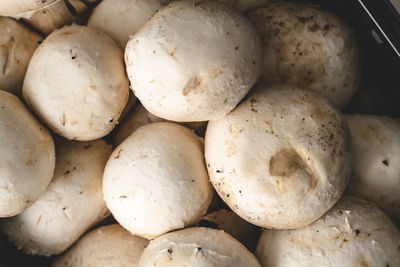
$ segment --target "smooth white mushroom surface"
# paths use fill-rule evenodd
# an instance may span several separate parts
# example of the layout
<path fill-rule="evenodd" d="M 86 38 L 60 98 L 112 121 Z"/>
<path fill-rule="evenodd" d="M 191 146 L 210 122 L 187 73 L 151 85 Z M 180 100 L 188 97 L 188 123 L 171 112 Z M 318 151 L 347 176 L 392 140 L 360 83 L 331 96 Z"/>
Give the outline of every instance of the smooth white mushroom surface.
<path fill-rule="evenodd" d="M 57 153 L 56 166 L 53 179 L 44 194 L 29 208 L 19 215 L 0 221 L 0 229 L 5 233 L 9 240 L 26 253 L 47 256 L 58 254 L 64 251 L 70 246 L 89 228 L 109 215 L 109 212 L 103 199 L 102 190 L 102 179 L 104 167 L 111 152 L 111 147 L 101 140 L 86 142 L 60 140 L 56 143 Z"/>
<path fill-rule="evenodd" d="M 256 10 L 248 14 L 249 18 L 256 25 L 262 36 L 264 45 L 264 64 L 261 80 L 273 84 L 287 83 L 308 90 L 312 90 L 326 97 L 339 107 L 344 107 L 358 88 L 360 81 L 360 63 L 357 43 L 353 31 L 338 17 L 334 14 L 317 6 L 303 3 L 296 3 L 285 2 L 273 4 Z"/>
<path fill-rule="evenodd" d="M 15 16 L 19 14 L 37 10 L 44 8 L 50 5 L 59 0 L 0 0 L 0 16 Z"/>
<path fill-rule="evenodd" d="M 251 250 L 254 250 L 260 233 L 255 226 L 249 223 L 241 218 L 233 212 L 226 209 L 220 209 L 204 216 L 197 224 L 197 226 L 210 228 L 222 230 L 229 234 Z"/>
<path fill-rule="evenodd" d="M 140 128 L 131 135 L 114 150 L 107 163 L 104 174 L 103 183 L 104 198 L 111 212 L 119 223 L 133 234 L 147 238 L 153 238 L 173 230 L 182 228 L 197 222 L 206 212 L 211 200 L 213 192 L 208 177 L 206 168 L 204 163 L 203 146 L 201 139 L 188 129 L 175 123 L 165 122 L 160 122 L 147 125 Z"/>
<path fill-rule="evenodd" d="M 116 146 L 120 144 L 124 140 L 131 134 L 140 127 L 151 123 L 167 121 L 152 114 L 145 109 L 141 103 L 137 103 L 133 110 L 131 110 L 117 127 L 111 135 L 111 143 Z M 195 131 L 199 135 L 203 136 L 206 128 L 207 122 L 188 122 L 184 123 L 179 123 L 186 127 Z"/>
<path fill-rule="evenodd" d="M 77 266 L 87 266 L 106 267 L 115 266 L 134 267 L 138 266 L 139 259 L 143 251 L 150 241 L 133 235 L 117 224 L 102 226 L 86 234 L 65 253 L 57 257 L 51 267 L 61 267 L 66 266 L 70 267 Z"/>
<path fill-rule="evenodd" d="M 23 95 L 26 102 L 39 117 L 56 133 L 68 139 L 85 141 L 97 139 L 106 135 L 114 128 L 124 107 L 127 102 L 129 94 L 128 80 L 125 73 L 124 68 L 122 51 L 112 39 L 100 31 L 85 26 L 71 25 L 55 31 L 47 37 L 33 55 L 28 67 L 23 86 Z"/>
<path fill-rule="evenodd" d="M 393 119 L 384 116 L 364 115 L 347 115 L 346 119 L 349 126 L 352 137 L 354 150 L 354 162 L 352 174 L 347 191 L 349 194 L 375 202 L 398 222 L 400 222 L 400 123 Z"/>
<path fill-rule="evenodd" d="M 88 10 L 87 5 L 80 0 L 57 0 L 50 5 L 35 11 L 33 11 L 16 15 L 15 18 L 21 18 L 25 22 L 30 25 L 35 29 L 47 35 L 56 29 L 73 22 L 77 20 L 79 16 Z"/>
<path fill-rule="evenodd" d="M 258 79 L 261 71 L 263 50 L 259 34 L 251 22 L 243 15 L 225 5 L 210 1 L 196 1 L 177 1 L 170 4 L 155 14 L 128 42 L 125 53 L 125 60 L 127 67 L 127 72 L 132 85 L 132 90 L 147 110 L 159 117 L 170 120 L 183 122 L 194 121 L 205 121 L 222 117 L 233 109 L 246 94 Z"/>
<path fill-rule="evenodd" d="M 21 92 L 23 81 L 28 64 L 33 53 L 42 40 L 41 36 L 33 32 L 20 23 L 10 18 L 0 17 L 0 69 L 2 70 L 0 73 L 0 90 L 4 90 L 14 94 L 19 95 Z"/>
<path fill-rule="evenodd" d="M 312 92 L 292 88 L 287 86 L 277 87 L 267 87 L 260 85 L 251 92 L 246 100 L 233 111 L 221 119 L 209 122 L 205 139 L 205 157 L 211 182 L 219 195 L 232 210 L 244 219 L 254 224 L 267 228 L 286 229 L 304 227 L 319 218 L 334 205 L 344 190 L 350 176 L 351 168 L 351 138 L 345 121 L 339 111 L 325 99 Z"/>
<path fill-rule="evenodd" d="M 317 267 L 324 266 L 329 267 L 378 266 L 389 267 L 400 266 L 400 235 L 399 231 L 390 219 L 373 203 L 354 198 L 343 198 L 327 213 L 323 217 L 307 227 L 293 230 L 264 230 L 257 247 L 256 254 L 260 262 L 264 266 L 287 267 Z"/>
<path fill-rule="evenodd" d="M 259 267 L 261 266 L 253 254 L 250 253 L 240 242 L 233 238 L 228 234 L 221 230 L 198 227 L 194 227 L 166 234 L 151 241 L 149 245 L 144 251 L 139 263 L 139 267 L 154 266 L 196 266 L 219 267 L 229 267 L 233 266 L 242 267 Z"/>
<path fill-rule="evenodd" d="M 17 97 L 7 92 L 0 90 L 0 198 L 0 217 L 8 217 L 16 215 L 22 212 L 34 203 L 43 193 L 50 182 L 53 175 L 55 164 L 55 151 L 53 139 L 45 127 L 40 124 Z"/>
<path fill-rule="evenodd" d="M 99 5 L 94 8 L 93 12 L 88 21 L 88 26 L 96 28 L 106 33 L 119 43 L 120 47 L 124 48 L 132 35 L 138 31 L 142 27 L 144 23 L 151 19 L 151 17 L 164 5 L 158 0 L 103 0 Z"/>

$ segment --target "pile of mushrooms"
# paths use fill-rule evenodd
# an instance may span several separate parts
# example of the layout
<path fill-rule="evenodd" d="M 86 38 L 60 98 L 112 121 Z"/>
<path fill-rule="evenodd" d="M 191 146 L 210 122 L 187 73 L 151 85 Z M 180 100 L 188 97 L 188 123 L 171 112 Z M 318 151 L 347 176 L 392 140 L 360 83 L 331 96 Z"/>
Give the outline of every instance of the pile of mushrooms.
<path fill-rule="evenodd" d="M 0 230 L 9 242 L 0 248 L 15 246 L 33 262 L 41 256 L 48 257 L 49 266 L 294 266 L 400 266 L 400 194 L 400 122 L 396 119 L 378 115 L 342 114 L 342 110 L 349 103 L 362 82 L 359 47 L 352 27 L 331 11 L 314 4 L 263 0 L 110 0 L 94 1 L 72 0 L 0 0 L 0 218 Z M 0 265 L 23 266 L 19 257 L 0 259 Z"/>

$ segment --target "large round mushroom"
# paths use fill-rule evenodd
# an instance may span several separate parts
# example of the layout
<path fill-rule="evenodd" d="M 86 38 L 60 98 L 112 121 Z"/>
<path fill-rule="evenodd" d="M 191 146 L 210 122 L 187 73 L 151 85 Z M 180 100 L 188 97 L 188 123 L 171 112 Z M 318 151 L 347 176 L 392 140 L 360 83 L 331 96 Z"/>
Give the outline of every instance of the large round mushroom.
<path fill-rule="evenodd" d="M 248 251 L 240 242 L 233 238 L 228 234 L 221 230 L 198 227 L 193 227 L 163 235 L 151 241 L 148 247 L 144 250 L 139 263 L 139 267 L 162 266 L 196 266 L 219 267 L 229 267 L 233 266 L 240 267 L 261 267 L 255 256 Z"/>
<path fill-rule="evenodd" d="M 375 202 L 384 210 L 397 221 L 400 222 L 400 157 L 399 153 L 400 149 L 400 123 L 393 119 L 384 116 L 364 115 L 347 115 L 346 119 L 349 126 L 352 137 L 354 150 L 354 161 L 352 174 L 347 191 L 349 194 Z"/>
<path fill-rule="evenodd" d="M 111 212 L 119 223 L 133 234 L 147 238 L 154 238 L 167 232 L 185 227 L 195 223 L 205 214 L 212 198 L 213 192 L 208 177 L 206 168 L 204 163 L 203 146 L 201 139 L 188 129 L 175 123 L 165 122 L 158 122 L 141 127 L 132 134 L 115 149 L 107 163 L 104 174 L 103 185 L 104 198 Z"/>
<path fill-rule="evenodd" d="M 312 90 L 328 98 L 336 105 L 341 108 L 345 106 L 358 88 L 360 81 L 360 66 L 357 42 L 353 32 L 340 18 L 328 11 L 314 5 L 302 3 L 283 2 L 269 5 L 258 9 L 248 14 L 251 21 L 255 23 L 262 36 L 264 45 L 264 63 L 262 75 L 262 81 L 274 84 L 287 83 L 308 90 Z"/>
<path fill-rule="evenodd" d="M 50 182 L 55 168 L 55 149 L 53 140 L 47 129 L 40 124 L 17 97 L 7 92 L 0 90 L 0 194 L 0 217 L 8 217 L 16 215 L 22 212 L 29 207 L 43 194 Z"/>
<path fill-rule="evenodd" d="M 286 87 L 266 87 L 260 85 L 233 111 L 221 119 L 209 122 L 205 139 L 205 156 L 211 182 L 219 195 L 229 206 L 232 210 L 244 219 L 256 225 L 268 228 L 285 229 L 303 227 L 315 221 L 333 206 L 343 192 L 350 176 L 351 168 L 351 138 L 345 121 L 339 111 L 325 99 L 312 92 Z"/>
<path fill-rule="evenodd" d="M 373 203 L 354 198 L 343 198 L 327 213 L 323 217 L 307 227 L 293 230 L 264 230 L 257 247 L 256 253 L 257 257 L 263 266 L 286 267 L 318 267 L 322 266 L 329 267 L 378 266 L 387 267 L 400 266 L 400 235 L 399 231 L 390 219 Z"/>
<path fill-rule="evenodd" d="M 196 121 L 204 121 L 220 118 L 232 110 L 247 93 L 258 79 L 261 71 L 263 50 L 260 37 L 256 29 L 246 17 L 226 5 L 210 1 L 190 1 L 175 1 L 159 11 L 133 36 L 126 46 L 125 57 L 128 75 L 132 85 L 132 90 L 147 110 L 159 117 L 170 120 L 183 122 Z"/>
<path fill-rule="evenodd" d="M 124 71 L 123 56 L 121 49 L 112 39 L 100 31 L 85 26 L 71 25 L 55 31 L 47 37 L 33 55 L 26 74 L 23 87 L 23 96 L 27 103 L 38 116 L 55 132 L 68 139 L 84 141 L 97 139 L 109 133 L 117 123 L 120 115 L 128 99 L 129 89 L 128 80 Z"/>

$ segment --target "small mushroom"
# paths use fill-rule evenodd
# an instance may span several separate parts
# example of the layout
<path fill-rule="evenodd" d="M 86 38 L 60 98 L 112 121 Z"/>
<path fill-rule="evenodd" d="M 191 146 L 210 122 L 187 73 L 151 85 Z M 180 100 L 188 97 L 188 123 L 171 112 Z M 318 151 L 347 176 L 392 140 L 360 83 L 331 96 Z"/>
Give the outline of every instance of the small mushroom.
<path fill-rule="evenodd" d="M 111 212 L 119 223 L 133 234 L 147 238 L 153 238 L 170 231 L 182 228 L 195 223 L 205 214 L 212 198 L 213 192 L 208 177 L 206 168 L 204 163 L 203 146 L 201 139 L 188 129 L 175 123 L 165 122 L 158 122 L 141 127 L 126 139 L 115 149 L 107 163 L 104 174 L 103 183 L 104 198 Z"/>
<path fill-rule="evenodd" d="M 315 5 L 301 3 L 283 2 L 269 5 L 258 9 L 248 14 L 250 20 L 254 22 L 261 34 L 264 44 L 264 64 L 261 78 L 265 82 L 272 84 L 286 83 L 307 90 L 312 90 L 326 97 L 340 108 L 345 106 L 359 87 L 360 79 L 360 63 L 357 43 L 353 31 L 336 15 Z"/>
<path fill-rule="evenodd" d="M 53 139 L 45 127 L 40 124 L 17 97 L 7 92 L 0 90 L 0 179 L 0 217 L 8 217 L 16 215 L 22 212 L 32 205 L 44 192 L 50 182 L 53 175 L 55 164 L 55 151 Z"/>
<path fill-rule="evenodd" d="M 198 121 L 205 121 L 222 117 L 233 109 L 246 94 L 259 78 L 262 66 L 261 60 L 263 51 L 261 39 L 256 29 L 246 17 L 225 5 L 210 1 L 198 1 L 175 1 L 159 11 L 131 38 L 126 47 L 125 58 L 128 76 L 131 82 L 133 91 L 146 109 L 153 114 L 164 119 L 181 122 Z"/>
<path fill-rule="evenodd" d="M 205 157 L 211 182 L 219 195 L 231 209 L 246 221 L 265 228 L 286 229 L 303 227 L 315 221 L 333 206 L 345 189 L 351 172 L 351 138 L 345 121 L 340 112 L 325 99 L 312 92 L 293 88 L 288 86 L 274 87 L 267 87 L 260 85 L 251 92 L 246 100 L 233 111 L 221 119 L 209 122 L 205 138 Z"/>
<path fill-rule="evenodd" d="M 97 139 L 102 137 L 109 133 L 117 123 L 120 115 L 128 99 L 129 93 L 128 81 L 124 69 L 122 51 L 112 39 L 100 31 L 85 26 L 71 25 L 55 31 L 47 37 L 33 55 L 28 67 L 23 86 L 23 96 L 27 103 L 38 116 L 56 133 L 68 139 L 86 141 Z"/>
<path fill-rule="evenodd" d="M 240 242 L 233 238 L 228 234 L 221 230 L 198 227 L 193 227 L 163 235 L 151 241 L 148 247 L 144 250 L 139 263 L 139 267 L 162 266 L 193 266 L 226 267 L 230 266 L 243 267 L 261 267 L 255 256 L 246 249 Z"/>
<path fill-rule="evenodd" d="M 108 216 L 109 212 L 103 199 L 102 190 L 102 177 L 105 164 L 111 152 L 111 147 L 101 140 L 86 142 L 59 140 L 56 144 L 57 151 L 56 166 L 53 179 L 44 193 L 35 203 L 22 213 L 14 217 L 3 219 L 0 223 L 0 228 L 11 242 L 28 254 L 48 256 L 61 253 L 74 243 L 88 229 Z M 29 189 L 32 187 L 24 185 Z"/>
<path fill-rule="evenodd" d="M 141 255 L 143 251 L 150 241 L 133 235 L 117 224 L 102 226 L 92 231 L 85 235 L 77 242 L 65 253 L 56 258 L 51 267 L 76 266 L 94 266 L 98 267 L 117 266 L 121 266 L 132 267 L 137 266 Z"/>
<path fill-rule="evenodd" d="M 204 216 L 197 224 L 197 226 L 210 228 L 222 230 L 229 234 L 240 242 L 247 247 L 250 251 L 254 251 L 260 232 L 255 226 L 249 223 L 241 218 L 233 212 L 226 209 L 220 209 Z"/>
<path fill-rule="evenodd" d="M 119 43 L 118 44 L 124 49 L 131 36 L 137 32 L 142 26 L 146 22 L 164 5 L 158 0 L 103 0 L 99 5 L 94 8 L 93 12 L 88 21 L 88 26 L 96 28 L 106 33 Z"/>
<path fill-rule="evenodd" d="M 28 64 L 33 53 L 38 46 L 42 41 L 42 37 L 31 31 L 22 24 L 10 18 L 0 17 L 0 90 L 4 90 L 12 93 L 16 95 L 20 95 L 24 78 Z"/>
<path fill-rule="evenodd" d="M 134 109 L 130 111 L 122 121 L 116 128 L 111 135 L 111 142 L 114 146 L 118 145 L 136 130 L 142 126 L 152 123 L 157 122 L 167 121 L 152 114 L 146 110 L 139 101 Z M 188 122 L 184 123 L 179 123 L 188 128 L 192 129 L 201 136 L 204 136 L 205 129 L 208 122 Z"/>
<path fill-rule="evenodd" d="M 376 202 L 379 206 L 398 222 L 400 222 L 400 159 L 399 155 L 400 147 L 400 123 L 393 119 L 384 116 L 364 115 L 347 115 L 346 118 L 352 136 L 354 152 L 353 169 L 352 174 L 347 191 L 350 194 L 367 200 Z"/>
<path fill-rule="evenodd" d="M 400 232 L 393 223 L 375 204 L 356 198 L 344 197 L 328 212 L 320 219 L 306 227 L 293 230 L 264 230 L 257 247 L 256 255 L 260 262 L 264 266 L 289 267 L 324 266 L 329 267 L 346 266 L 381 266 L 386 267 L 400 266 Z"/>

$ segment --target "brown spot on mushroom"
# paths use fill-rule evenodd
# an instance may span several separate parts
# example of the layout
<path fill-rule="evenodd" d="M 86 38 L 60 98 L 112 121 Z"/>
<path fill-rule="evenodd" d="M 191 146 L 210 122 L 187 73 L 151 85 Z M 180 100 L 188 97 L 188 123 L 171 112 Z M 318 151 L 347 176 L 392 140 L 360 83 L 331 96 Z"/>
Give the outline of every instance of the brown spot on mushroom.
<path fill-rule="evenodd" d="M 123 150 L 124 149 L 120 149 L 117 154 L 114 158 L 115 159 L 119 159 L 120 157 L 120 155 Z"/>
<path fill-rule="evenodd" d="M 250 99 L 250 106 L 252 111 L 256 113 L 258 112 L 258 110 L 254 108 L 254 103 L 255 103 L 258 101 L 254 99 Z"/>
<path fill-rule="evenodd" d="M 188 95 L 190 93 L 201 93 L 204 91 L 200 89 L 201 81 L 202 83 L 202 78 L 198 77 L 192 77 L 186 84 L 183 89 L 182 94 L 184 96 Z"/>
<path fill-rule="evenodd" d="M 389 164 L 388 160 L 384 159 L 386 160 L 383 160 L 382 162 L 385 166 L 389 166 Z"/>

